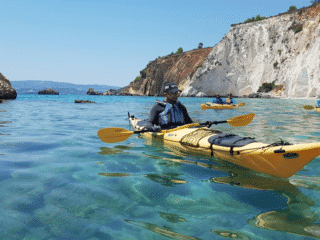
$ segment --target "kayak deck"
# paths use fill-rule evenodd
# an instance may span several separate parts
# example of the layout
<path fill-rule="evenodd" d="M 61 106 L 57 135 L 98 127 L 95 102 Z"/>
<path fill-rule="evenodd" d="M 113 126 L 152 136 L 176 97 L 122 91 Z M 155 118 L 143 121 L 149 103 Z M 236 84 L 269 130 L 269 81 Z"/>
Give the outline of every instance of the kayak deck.
<path fill-rule="evenodd" d="M 175 147 L 181 148 L 193 154 L 199 154 L 224 160 L 249 169 L 259 172 L 264 173 L 278 177 L 287 178 L 291 176 L 303 168 L 307 164 L 320 154 L 320 142 L 304 144 L 286 145 L 268 144 L 254 141 L 243 146 L 224 146 L 215 144 L 214 145 L 212 139 L 222 133 L 205 127 L 190 127 L 190 125 L 185 125 L 185 128 L 181 127 L 169 130 L 164 130 L 160 132 L 148 132 L 141 134 L 145 137 L 150 138 L 156 138 L 164 142 L 164 146 L 168 148 Z M 143 121 L 130 115 L 129 120 L 135 130 L 144 130 Z"/>

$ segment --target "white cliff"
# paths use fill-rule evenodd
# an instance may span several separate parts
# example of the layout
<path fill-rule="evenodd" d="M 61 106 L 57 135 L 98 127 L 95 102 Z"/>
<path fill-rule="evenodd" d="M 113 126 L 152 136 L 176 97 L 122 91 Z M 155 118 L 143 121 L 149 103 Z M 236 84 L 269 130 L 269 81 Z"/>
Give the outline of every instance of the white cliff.
<path fill-rule="evenodd" d="M 302 97 L 320 97 L 320 3 L 314 7 L 299 10 L 291 14 L 283 14 L 259 21 L 235 25 L 231 26 L 230 30 L 223 38 L 213 49 L 192 78 L 188 80 L 182 93 L 182 96 L 195 96 L 201 94 L 211 96 L 217 93 L 224 95 L 231 92 L 236 96 L 248 95 L 257 91 L 263 83 L 270 83 L 274 81 L 276 85 L 283 85 L 283 90 L 280 94 L 281 97 L 297 98 Z M 299 26 L 303 29 L 299 32 Z"/>

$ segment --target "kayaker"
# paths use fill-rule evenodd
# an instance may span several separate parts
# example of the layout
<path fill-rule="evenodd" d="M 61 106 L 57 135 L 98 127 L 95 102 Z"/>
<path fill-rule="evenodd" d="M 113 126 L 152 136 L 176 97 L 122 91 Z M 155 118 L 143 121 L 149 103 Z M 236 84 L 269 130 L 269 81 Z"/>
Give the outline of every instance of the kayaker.
<path fill-rule="evenodd" d="M 224 103 L 227 104 L 231 104 L 235 105 L 235 101 L 232 96 L 232 93 L 228 93 L 230 94 L 227 94 L 227 97 Z"/>
<path fill-rule="evenodd" d="M 224 103 L 219 94 L 215 94 L 215 100 L 214 98 L 213 103 L 218 104 L 223 104 Z"/>
<path fill-rule="evenodd" d="M 186 108 L 178 99 L 181 92 L 175 83 L 166 83 L 163 89 L 163 93 L 165 98 L 163 102 L 157 101 L 151 110 L 148 122 L 152 124 L 151 130 L 155 130 L 166 129 L 188 124 L 193 122 L 188 113 Z M 150 126 L 147 127 L 150 129 Z"/>
<path fill-rule="evenodd" d="M 320 108 L 320 100 L 317 101 L 317 106 L 315 107 Z"/>

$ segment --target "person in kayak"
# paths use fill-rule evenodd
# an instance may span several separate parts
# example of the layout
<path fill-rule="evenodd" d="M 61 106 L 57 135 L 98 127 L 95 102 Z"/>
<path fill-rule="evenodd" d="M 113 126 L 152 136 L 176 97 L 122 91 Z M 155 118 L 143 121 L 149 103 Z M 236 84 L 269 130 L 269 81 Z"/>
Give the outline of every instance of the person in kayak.
<path fill-rule="evenodd" d="M 218 104 L 224 104 L 224 103 L 219 94 L 215 94 L 215 100 L 214 98 L 213 103 Z"/>
<path fill-rule="evenodd" d="M 316 108 L 320 108 L 320 99 L 319 101 L 318 99 Z"/>
<path fill-rule="evenodd" d="M 188 113 L 186 108 L 178 99 L 181 92 L 175 83 L 166 83 L 163 89 L 163 93 L 165 98 L 163 102 L 157 101 L 155 105 L 151 109 L 148 122 L 150 123 L 148 127 L 150 130 L 150 124 L 152 124 L 151 130 L 158 131 L 161 129 L 168 129 L 172 128 L 186 124 L 193 123 L 193 122 Z"/>
<path fill-rule="evenodd" d="M 227 97 L 224 103 L 226 104 L 230 104 L 231 106 L 231 104 L 235 105 L 236 104 L 235 101 L 232 96 L 232 93 L 228 93 L 230 94 L 227 94 Z"/>

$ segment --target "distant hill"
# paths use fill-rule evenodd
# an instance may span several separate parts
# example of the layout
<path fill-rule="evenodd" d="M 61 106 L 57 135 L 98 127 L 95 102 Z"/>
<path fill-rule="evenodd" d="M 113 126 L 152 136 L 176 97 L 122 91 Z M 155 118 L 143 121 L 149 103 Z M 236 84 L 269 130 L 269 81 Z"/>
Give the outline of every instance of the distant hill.
<path fill-rule="evenodd" d="M 76 95 L 86 95 L 89 88 L 93 88 L 95 91 L 102 92 L 112 89 L 118 90 L 120 87 L 104 85 L 86 85 L 67 83 L 61 82 L 47 81 L 35 80 L 15 81 L 11 81 L 10 79 L 11 86 L 16 90 L 18 94 L 38 93 L 40 91 L 49 88 L 59 92 L 59 94 Z"/>

